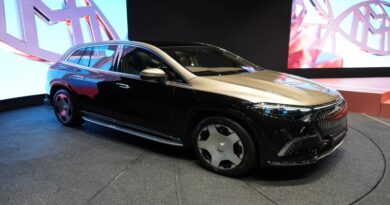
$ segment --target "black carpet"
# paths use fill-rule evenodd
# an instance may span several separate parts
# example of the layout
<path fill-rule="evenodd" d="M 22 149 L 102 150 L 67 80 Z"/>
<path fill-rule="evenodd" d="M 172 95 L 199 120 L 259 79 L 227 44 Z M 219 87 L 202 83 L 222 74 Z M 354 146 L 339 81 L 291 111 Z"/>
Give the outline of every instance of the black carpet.
<path fill-rule="evenodd" d="M 133 136 L 88 123 L 79 128 L 70 128 L 62 126 L 48 107 L 38 106 L 0 113 L 0 204 L 165 204 L 352 204 L 387 204 L 390 200 L 390 174 L 386 162 L 390 157 L 390 128 L 388 119 L 381 119 L 385 124 L 360 114 L 349 114 L 350 128 L 345 143 L 335 152 L 315 165 L 300 167 L 261 169 L 246 178 L 234 179 L 214 174 L 203 169 L 195 160 L 188 157 L 182 149 L 163 145 L 137 138 Z"/>

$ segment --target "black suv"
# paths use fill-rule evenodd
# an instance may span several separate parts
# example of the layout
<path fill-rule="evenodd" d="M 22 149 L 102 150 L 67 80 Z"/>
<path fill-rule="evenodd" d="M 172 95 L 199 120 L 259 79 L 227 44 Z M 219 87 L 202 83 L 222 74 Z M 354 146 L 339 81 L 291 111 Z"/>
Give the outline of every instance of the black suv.
<path fill-rule="evenodd" d="M 68 50 L 59 61 L 50 67 L 47 78 L 47 100 L 51 102 L 58 120 L 66 126 L 75 126 L 87 121 L 118 130 L 140 137 L 174 146 L 182 146 L 194 152 L 201 163 L 207 169 L 229 176 L 236 176 L 248 173 L 256 164 L 267 165 L 301 165 L 314 163 L 334 150 L 342 143 L 347 131 L 347 107 L 345 101 L 338 92 L 306 79 L 295 76 L 263 69 L 230 52 L 218 47 L 201 43 L 156 42 L 146 43 L 126 41 L 111 41 L 78 45 Z"/>

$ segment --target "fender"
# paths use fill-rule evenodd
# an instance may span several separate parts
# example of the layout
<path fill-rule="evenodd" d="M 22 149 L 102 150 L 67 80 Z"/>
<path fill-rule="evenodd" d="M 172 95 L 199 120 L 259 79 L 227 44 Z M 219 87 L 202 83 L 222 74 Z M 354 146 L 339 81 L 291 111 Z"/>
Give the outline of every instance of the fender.
<path fill-rule="evenodd" d="M 71 94 L 75 95 L 76 96 L 77 94 L 70 84 L 65 81 L 61 79 L 55 79 L 50 82 L 50 89 L 48 95 L 49 93 L 51 99 L 54 96 L 51 96 L 52 92 L 52 89 L 55 87 L 62 87 L 66 89 L 71 92 Z"/>
<path fill-rule="evenodd" d="M 252 135 L 255 142 L 258 148 L 258 154 L 261 161 L 262 157 L 267 155 L 267 148 L 266 144 L 261 136 L 266 134 L 262 128 L 264 126 L 255 123 L 249 118 L 248 118 L 246 114 L 241 111 L 244 108 L 238 108 L 240 107 L 234 104 L 227 106 L 221 106 L 221 104 L 215 105 L 217 104 L 200 104 L 191 109 L 187 114 L 186 123 L 185 122 L 186 132 L 186 136 L 183 140 L 185 147 L 191 148 L 190 138 L 192 134 L 191 132 L 193 128 L 196 124 L 198 122 L 203 118 L 207 116 L 211 116 L 216 115 L 230 118 L 236 121 L 244 127 Z"/>

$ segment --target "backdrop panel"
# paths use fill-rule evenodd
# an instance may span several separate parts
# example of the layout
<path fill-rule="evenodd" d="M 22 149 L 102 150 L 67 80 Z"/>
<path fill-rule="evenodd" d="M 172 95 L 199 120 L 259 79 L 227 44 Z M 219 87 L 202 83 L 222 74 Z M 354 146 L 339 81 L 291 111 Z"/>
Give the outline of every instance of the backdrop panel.
<path fill-rule="evenodd" d="M 44 88 L 46 81 L 46 72 L 50 64 L 58 59 L 67 49 L 73 45 L 85 42 L 126 39 L 128 30 L 127 19 L 126 0 L 109 1 L 105 0 L 25 0 L 21 1 L 9 0 L 0 0 L 0 100 L 5 99 L 44 93 Z"/>
<path fill-rule="evenodd" d="M 232 51 L 257 64 L 266 68 L 300 75 L 308 77 L 339 77 L 390 76 L 387 52 L 389 48 L 389 35 L 385 36 L 386 44 L 384 48 L 375 44 L 378 38 L 376 37 L 369 41 L 368 45 L 375 45 L 371 50 L 361 51 L 361 47 L 352 42 L 344 36 L 337 29 L 337 38 L 342 40 L 336 47 L 347 55 L 341 65 L 338 52 L 332 55 L 326 50 L 331 43 L 326 42 L 322 53 L 311 47 L 322 45 L 320 41 L 326 32 L 326 21 L 320 18 L 326 18 L 327 5 L 334 3 L 338 9 L 332 10 L 335 18 L 352 6 L 354 11 L 370 8 L 380 16 L 369 19 L 374 28 L 385 31 L 390 29 L 387 18 L 388 6 L 387 1 L 367 0 L 354 0 L 338 1 L 334 0 L 318 1 L 303 0 L 269 1 L 246 0 L 238 1 L 204 0 L 190 0 L 186 1 L 172 0 L 128 0 L 130 38 L 136 40 L 158 40 L 199 41 L 217 45 Z M 290 37 L 295 40 L 296 34 L 300 32 L 303 28 L 312 31 L 303 36 L 302 41 L 290 41 Z M 310 63 L 303 62 L 300 66 L 292 65 L 298 60 L 293 54 L 302 57 L 306 57 L 310 60 L 317 59 Z M 299 16 L 296 7 L 297 3 L 304 3 L 303 16 Z M 347 28 L 346 24 L 351 23 L 348 15 L 341 25 Z M 329 61 L 328 66 L 315 66 L 322 61 Z M 364 6 L 357 9 L 353 7 L 360 2 L 364 2 Z M 302 27 L 299 21 L 302 17 L 306 18 Z M 352 67 L 356 69 L 335 69 L 333 68 Z M 374 2 L 379 2 L 383 9 L 376 6 Z M 380 25 L 385 25 L 387 28 L 379 29 Z M 355 46 L 355 50 L 350 50 L 351 46 Z M 318 13 L 321 8 L 324 14 Z M 294 51 L 304 51 L 299 54 Z M 346 43 L 352 44 L 347 48 Z M 322 32 L 320 38 L 318 32 Z M 301 69 L 303 68 L 315 68 L 313 69 Z M 303 54 L 313 54 L 311 56 Z M 365 6 L 367 3 L 370 7 Z"/>

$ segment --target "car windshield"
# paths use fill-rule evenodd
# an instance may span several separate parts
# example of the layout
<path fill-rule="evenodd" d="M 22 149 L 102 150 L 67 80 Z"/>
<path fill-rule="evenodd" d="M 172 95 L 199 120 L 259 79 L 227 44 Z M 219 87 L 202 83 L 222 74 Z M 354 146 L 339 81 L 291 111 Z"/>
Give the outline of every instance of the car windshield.
<path fill-rule="evenodd" d="M 243 73 L 250 73 L 255 72 L 261 70 L 261 68 L 245 60 L 240 57 L 220 48 L 208 46 L 173 46 L 171 47 L 162 47 L 161 49 L 173 58 L 180 64 L 188 70 L 194 74 L 200 76 L 206 76 L 229 75 Z"/>

